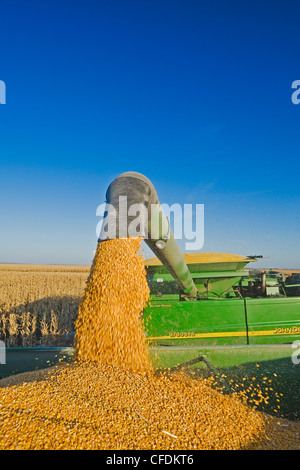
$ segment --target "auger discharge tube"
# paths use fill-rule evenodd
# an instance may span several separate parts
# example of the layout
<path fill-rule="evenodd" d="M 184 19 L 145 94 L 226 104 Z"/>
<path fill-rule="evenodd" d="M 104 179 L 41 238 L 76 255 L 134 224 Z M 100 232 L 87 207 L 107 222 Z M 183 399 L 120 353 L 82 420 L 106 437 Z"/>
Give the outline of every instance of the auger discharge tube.
<path fill-rule="evenodd" d="M 190 298 L 197 298 L 197 289 L 171 229 L 168 220 L 163 211 L 160 205 L 156 190 L 150 180 L 142 174 L 134 172 L 127 172 L 118 176 L 109 186 L 106 193 L 106 208 L 101 231 L 98 242 L 114 238 L 125 238 L 133 236 L 141 236 L 149 247 L 178 283 L 184 295 Z"/>

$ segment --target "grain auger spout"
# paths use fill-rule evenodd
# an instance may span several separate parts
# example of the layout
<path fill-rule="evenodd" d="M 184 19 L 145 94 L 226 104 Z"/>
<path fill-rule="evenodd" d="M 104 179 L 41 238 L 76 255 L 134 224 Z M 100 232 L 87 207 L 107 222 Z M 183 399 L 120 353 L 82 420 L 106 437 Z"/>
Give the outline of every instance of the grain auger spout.
<path fill-rule="evenodd" d="M 109 186 L 106 193 L 106 208 L 101 232 L 99 238 L 99 242 L 115 238 L 124 238 L 138 236 L 142 237 L 145 242 L 174 278 L 177 282 L 183 294 L 190 299 L 197 298 L 198 292 L 188 268 L 177 243 L 175 239 L 168 220 L 161 207 L 155 188 L 149 179 L 143 175 L 135 172 L 126 172 L 117 177 Z"/>

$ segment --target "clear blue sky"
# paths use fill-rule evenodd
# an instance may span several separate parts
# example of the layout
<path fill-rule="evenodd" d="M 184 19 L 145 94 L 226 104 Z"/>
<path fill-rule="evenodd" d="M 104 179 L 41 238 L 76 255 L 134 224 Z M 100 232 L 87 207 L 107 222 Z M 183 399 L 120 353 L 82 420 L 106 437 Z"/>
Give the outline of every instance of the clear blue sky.
<path fill-rule="evenodd" d="M 258 266 L 300 268 L 299 234 L 300 230 L 300 162 L 300 107 L 291 102 L 291 83 L 300 78 L 299 56 L 300 34 L 300 3 L 295 1 L 271 1 L 121 0 L 25 1 L 3 0 L 1 4 L 0 54 L 0 79 L 7 83 L 6 105 L 0 105 L 0 262 L 90 264 L 96 247 L 96 207 L 104 201 L 107 185 L 119 174 L 128 170 L 142 172 L 153 181 L 162 203 L 205 203 L 205 243 L 202 251 L 244 254 L 263 254 L 266 258 Z"/>

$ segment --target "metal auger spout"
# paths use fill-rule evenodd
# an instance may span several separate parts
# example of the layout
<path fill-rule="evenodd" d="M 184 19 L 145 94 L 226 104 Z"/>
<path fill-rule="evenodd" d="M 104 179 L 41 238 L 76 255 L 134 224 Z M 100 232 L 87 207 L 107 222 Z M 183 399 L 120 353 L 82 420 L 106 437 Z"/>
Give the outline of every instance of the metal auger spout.
<path fill-rule="evenodd" d="M 106 193 L 106 208 L 101 232 L 99 238 L 99 242 L 115 238 L 123 238 L 140 236 L 163 264 L 178 283 L 184 295 L 190 299 L 197 298 L 198 292 L 191 275 L 170 227 L 169 221 L 162 210 L 155 188 L 149 179 L 140 173 L 132 172 L 127 172 L 118 176 L 109 186 Z"/>

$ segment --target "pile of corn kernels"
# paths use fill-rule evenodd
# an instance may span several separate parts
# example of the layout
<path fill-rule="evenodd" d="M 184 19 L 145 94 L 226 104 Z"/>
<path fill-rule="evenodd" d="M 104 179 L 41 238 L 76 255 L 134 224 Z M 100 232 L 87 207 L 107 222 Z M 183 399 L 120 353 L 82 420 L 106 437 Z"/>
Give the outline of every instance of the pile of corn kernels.
<path fill-rule="evenodd" d="M 154 450 L 183 450 L 276 449 L 299 449 L 300 435 L 299 424 L 276 419 L 252 408 L 237 394 L 225 395 L 212 386 L 212 379 L 195 379 L 181 372 L 174 373 L 154 371 L 148 353 L 140 314 L 148 299 L 149 291 L 146 283 L 143 260 L 139 251 L 141 239 L 107 241 L 99 244 L 77 320 L 75 359 L 69 363 L 61 363 L 54 367 L 9 377 L 0 381 L 0 449 L 29 449 L 44 450 L 49 449 Z"/>
<path fill-rule="evenodd" d="M 211 387 L 210 380 L 196 380 L 180 375 L 134 373 L 116 366 L 92 362 L 75 361 L 69 364 L 63 364 L 47 370 L 31 372 L 5 380 L 0 391 L 0 449 L 29 449 L 44 450 L 48 449 L 153 450 L 180 450 L 280 449 L 284 450 L 299 449 L 300 429 L 295 423 L 279 420 L 259 412 L 243 403 L 238 397 L 221 393 Z"/>

